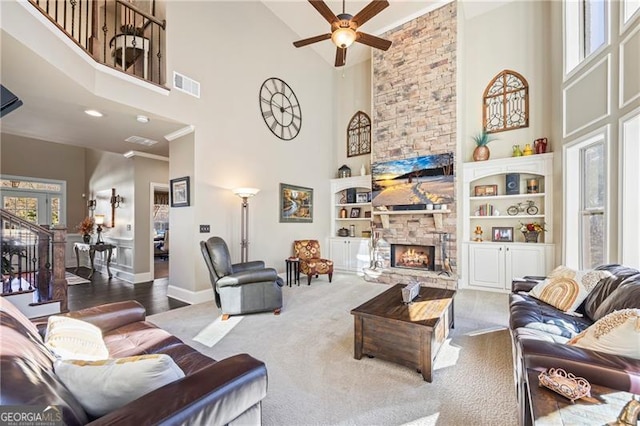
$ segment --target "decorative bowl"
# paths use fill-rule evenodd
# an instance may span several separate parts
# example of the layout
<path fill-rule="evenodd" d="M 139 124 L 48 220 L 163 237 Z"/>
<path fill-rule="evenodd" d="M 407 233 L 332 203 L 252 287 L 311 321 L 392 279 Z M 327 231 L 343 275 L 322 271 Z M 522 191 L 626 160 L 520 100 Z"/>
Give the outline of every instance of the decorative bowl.
<path fill-rule="evenodd" d="M 538 376 L 540 385 L 548 388 L 567 398 L 573 402 L 577 399 L 590 395 L 591 386 L 587 380 L 581 377 L 577 377 L 571 373 L 568 373 L 561 369 L 551 368 L 541 373 Z"/>

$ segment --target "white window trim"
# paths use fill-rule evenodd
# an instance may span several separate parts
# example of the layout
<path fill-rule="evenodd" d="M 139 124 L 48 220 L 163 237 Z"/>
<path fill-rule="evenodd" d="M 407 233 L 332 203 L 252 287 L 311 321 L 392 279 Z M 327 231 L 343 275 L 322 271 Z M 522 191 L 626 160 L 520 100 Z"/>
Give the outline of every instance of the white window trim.
<path fill-rule="evenodd" d="M 0 179 L 12 180 L 16 180 L 55 184 L 60 185 L 61 189 L 60 192 L 41 190 L 37 190 L 26 188 L 20 188 L 15 190 L 11 188 L 0 188 L 0 192 L 5 192 L 9 193 L 17 191 L 24 192 L 60 194 L 60 225 L 67 225 L 67 220 L 66 215 L 67 209 L 67 205 L 66 201 L 67 195 L 66 181 L 60 180 L 31 177 L 0 174 Z"/>
<path fill-rule="evenodd" d="M 580 221 L 576 220 L 580 215 L 582 203 L 581 197 L 576 204 L 571 195 L 577 194 L 582 197 L 580 172 L 581 173 L 580 163 L 581 159 L 580 153 L 582 149 L 592 144 L 602 141 L 604 145 L 605 155 L 605 175 L 609 176 L 607 171 L 611 170 L 609 163 L 611 157 L 610 152 L 610 125 L 605 126 L 567 143 L 563 147 L 563 232 L 563 251 L 562 256 L 564 265 L 577 269 L 582 269 L 581 260 L 582 234 L 580 228 Z M 608 178 L 606 183 L 604 219 L 605 223 L 604 262 L 609 261 L 610 255 L 609 251 L 611 212 L 610 203 L 611 179 Z"/>
<path fill-rule="evenodd" d="M 618 181 L 620 182 L 618 197 L 620 201 L 620 208 L 618 214 L 618 227 L 619 242 L 618 249 L 620 256 L 621 263 L 636 268 L 640 268 L 640 223 L 638 222 L 640 201 L 637 196 L 638 192 L 638 182 L 628 182 L 628 176 L 627 169 L 634 170 L 640 181 L 640 174 L 638 171 L 638 164 L 634 161 L 640 156 L 638 144 L 635 142 L 626 143 L 624 136 L 624 124 L 635 119 L 640 120 L 640 106 L 632 111 L 620 118 L 619 123 L 620 152 L 619 159 L 619 172 Z M 636 150 L 637 157 L 629 156 L 629 147 Z M 635 205 L 629 201 L 631 200 L 635 201 Z"/>
<path fill-rule="evenodd" d="M 605 1 L 605 39 L 603 44 L 597 49 L 586 57 L 583 57 L 584 47 L 583 35 L 582 22 L 582 13 L 579 7 L 581 0 L 575 0 L 571 1 L 563 1 L 563 81 L 566 82 L 583 69 L 609 47 L 611 42 L 611 1 Z M 578 59 L 578 63 L 570 70 L 567 69 L 567 57 L 569 49 L 568 34 L 576 35 L 571 39 L 577 39 Z M 578 17 L 577 22 L 568 22 L 567 4 L 576 5 Z M 575 28 L 578 24 L 578 29 Z M 575 40 L 572 40 L 575 44 Z"/>
<path fill-rule="evenodd" d="M 622 0 L 620 3 L 619 14 L 620 18 L 620 22 L 619 26 L 620 30 L 620 35 L 627 31 L 630 27 L 634 25 L 635 21 L 640 18 L 640 8 L 635 11 L 629 18 L 625 23 L 625 6 L 628 2 L 626 0 Z"/>

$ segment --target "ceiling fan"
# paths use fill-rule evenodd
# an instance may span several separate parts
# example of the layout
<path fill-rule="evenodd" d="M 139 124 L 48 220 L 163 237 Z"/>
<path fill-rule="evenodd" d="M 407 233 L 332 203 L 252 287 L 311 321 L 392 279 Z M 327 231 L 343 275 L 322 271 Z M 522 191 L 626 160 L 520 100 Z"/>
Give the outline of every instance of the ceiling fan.
<path fill-rule="evenodd" d="M 354 42 L 358 42 L 379 49 L 386 51 L 391 46 L 392 42 L 357 30 L 358 28 L 389 6 L 389 2 L 385 0 L 374 0 L 366 6 L 359 12 L 355 16 L 345 13 L 345 0 L 343 0 L 343 13 L 335 15 L 323 0 L 308 0 L 311 4 L 331 25 L 331 33 L 324 34 L 297 41 L 293 43 L 295 47 L 301 47 L 324 40 L 331 39 L 337 48 L 335 62 L 336 67 L 344 66 L 346 61 L 346 54 L 347 48 Z"/>

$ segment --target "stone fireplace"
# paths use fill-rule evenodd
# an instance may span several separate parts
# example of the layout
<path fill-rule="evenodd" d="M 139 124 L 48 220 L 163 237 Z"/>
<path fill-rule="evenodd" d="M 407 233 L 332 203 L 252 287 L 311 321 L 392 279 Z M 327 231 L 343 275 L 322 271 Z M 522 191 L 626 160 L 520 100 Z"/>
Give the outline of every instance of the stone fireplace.
<path fill-rule="evenodd" d="M 373 212 L 372 267 L 365 271 L 365 280 L 391 284 L 419 281 L 424 286 L 451 289 L 457 289 L 457 180 L 455 167 L 457 154 L 456 63 L 457 4 L 451 2 L 381 35 L 393 42 L 393 48 L 386 52 L 374 50 L 372 61 L 372 164 L 453 152 L 454 200 L 442 210 L 395 211 L 392 206 L 375 206 Z M 398 263 L 398 246 L 408 246 L 414 250 L 404 263 L 409 263 L 410 267 Z M 434 204 L 444 204 L 437 197 L 427 191 L 423 195 Z M 415 248 L 427 246 L 434 249 Z"/>
<path fill-rule="evenodd" d="M 429 245 L 418 245 L 396 244 L 391 244 L 391 267 L 403 268 L 430 271 L 435 271 L 435 246 Z"/>

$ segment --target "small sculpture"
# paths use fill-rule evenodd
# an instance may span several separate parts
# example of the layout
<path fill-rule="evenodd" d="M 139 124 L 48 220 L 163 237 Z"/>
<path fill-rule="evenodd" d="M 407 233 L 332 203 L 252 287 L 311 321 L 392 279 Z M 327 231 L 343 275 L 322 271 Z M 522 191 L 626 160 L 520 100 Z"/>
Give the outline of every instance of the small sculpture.
<path fill-rule="evenodd" d="M 523 154 L 524 156 L 533 155 L 534 152 L 530 144 L 525 144 L 524 151 L 523 149 Z"/>
<path fill-rule="evenodd" d="M 523 155 L 523 154 L 521 150 L 519 145 L 513 145 L 513 151 L 512 156 L 514 157 L 518 157 Z"/>
<path fill-rule="evenodd" d="M 640 402 L 633 395 L 632 398 L 622 409 L 615 422 L 608 423 L 609 426 L 633 426 L 637 425 L 640 418 Z"/>
<path fill-rule="evenodd" d="M 477 242 L 481 242 L 483 241 L 482 238 L 483 231 L 481 227 L 480 225 L 476 226 L 474 233 L 476 236 L 473 241 Z"/>

